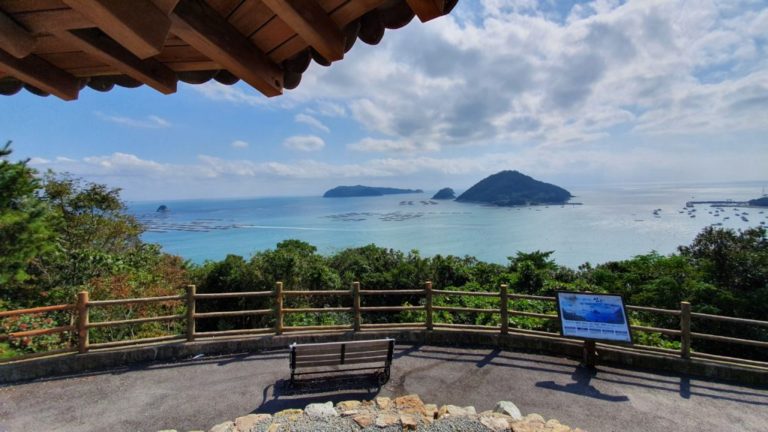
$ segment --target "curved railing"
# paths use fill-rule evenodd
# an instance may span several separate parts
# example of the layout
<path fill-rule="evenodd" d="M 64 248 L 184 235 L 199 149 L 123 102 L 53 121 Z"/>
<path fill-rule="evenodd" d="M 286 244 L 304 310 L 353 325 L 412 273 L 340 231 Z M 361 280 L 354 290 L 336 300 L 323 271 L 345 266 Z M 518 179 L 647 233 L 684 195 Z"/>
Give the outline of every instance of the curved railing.
<path fill-rule="evenodd" d="M 431 281 L 419 289 L 381 290 L 362 289 L 356 281 L 349 290 L 284 290 L 280 281 L 272 291 L 209 293 L 196 293 L 196 286 L 188 286 L 185 295 L 111 300 L 89 300 L 89 292 L 79 292 L 76 303 L 0 312 L 0 319 L 28 315 L 67 312 L 71 314 L 70 325 L 0 334 L 0 341 L 54 334 L 69 334 L 65 348 L 1 360 L 5 362 L 70 353 L 79 353 L 142 344 L 203 340 L 233 336 L 276 335 L 298 332 L 350 331 L 357 332 L 386 329 L 421 329 L 429 331 L 445 329 L 472 331 L 505 335 L 523 334 L 541 338 L 560 338 L 560 333 L 510 327 L 510 317 L 526 317 L 556 321 L 558 315 L 518 310 L 510 308 L 510 300 L 525 300 L 555 303 L 555 297 L 528 295 L 509 293 L 507 285 L 501 285 L 498 292 L 457 291 L 433 289 Z M 763 348 L 768 348 L 768 341 L 732 337 L 691 331 L 691 320 L 716 321 L 768 328 L 768 321 L 755 320 L 692 312 L 690 303 L 681 301 L 679 310 L 664 309 L 638 306 L 626 306 L 632 312 L 671 317 L 679 324 L 676 328 L 668 328 L 631 325 L 634 332 L 657 333 L 677 338 L 680 342 L 680 350 L 634 344 L 633 349 L 678 356 L 684 359 L 696 358 L 764 368 L 768 368 L 768 362 L 712 354 L 691 350 L 691 342 L 696 339 Z M 90 343 L 91 329 L 102 329 L 153 322 L 176 322 L 185 324 L 178 334 L 154 337 Z M 122 305 L 156 304 L 154 303 L 177 304 L 185 313 L 108 321 L 91 322 L 92 311 L 99 308 Z M 217 331 L 198 331 L 197 322 L 202 319 L 243 317 L 248 316 L 269 316 L 274 322 L 274 326 Z M 272 308 L 240 310 L 197 312 L 198 305 L 211 300 L 260 298 L 272 299 Z M 285 316 L 298 313 L 345 313 L 351 315 L 351 323 L 346 325 L 319 325 L 285 326 Z M 449 324 L 435 321 L 436 313 L 483 313 L 499 315 L 500 325 Z M 283 307 L 286 299 L 299 296 L 310 298 L 322 296 L 348 298 L 353 306 L 347 307 Z M 499 300 L 499 308 L 481 308 L 435 305 L 435 299 L 441 296 L 461 297 L 466 296 L 495 298 Z M 424 321 L 412 322 L 365 323 L 362 315 L 381 312 L 420 312 Z M 419 296 L 423 297 L 418 306 L 406 305 L 363 306 L 363 297 Z"/>

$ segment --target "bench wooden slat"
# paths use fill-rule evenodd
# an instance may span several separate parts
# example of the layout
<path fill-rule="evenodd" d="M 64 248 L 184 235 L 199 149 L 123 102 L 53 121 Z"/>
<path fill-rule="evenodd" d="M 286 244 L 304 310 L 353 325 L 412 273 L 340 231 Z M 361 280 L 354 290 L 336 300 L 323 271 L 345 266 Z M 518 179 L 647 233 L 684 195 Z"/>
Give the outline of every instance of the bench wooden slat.
<path fill-rule="evenodd" d="M 332 347 L 312 347 L 308 349 L 298 345 L 295 348 L 296 354 L 304 356 L 307 355 L 335 353 L 340 353 L 342 344 Z M 367 346 L 345 345 L 345 352 L 351 353 L 355 352 L 384 351 L 388 350 L 388 344 L 381 344 L 377 346 Z"/>
<path fill-rule="evenodd" d="M 296 349 L 308 349 L 316 347 L 337 347 L 342 344 L 346 345 L 348 349 L 354 347 L 367 347 L 384 346 L 388 346 L 389 340 L 387 339 L 383 339 L 381 340 L 353 341 L 333 342 L 321 343 L 299 344 L 294 345 Z"/>
<path fill-rule="evenodd" d="M 296 368 L 307 368 L 325 366 L 332 366 L 337 365 L 341 366 L 354 364 L 371 363 L 381 363 L 386 360 L 386 356 L 382 357 L 368 357 L 352 359 L 345 359 L 344 365 L 340 364 L 338 360 L 317 361 L 309 362 L 304 362 L 298 359 L 296 363 Z M 381 367 L 384 367 L 383 363 Z"/>
<path fill-rule="evenodd" d="M 302 365 L 310 364 L 313 362 L 321 362 L 334 361 L 341 364 L 341 354 L 329 354 L 331 355 L 310 356 L 297 358 L 297 365 L 301 364 Z M 344 363 L 346 363 L 350 360 L 362 358 L 380 359 L 382 361 L 386 361 L 388 356 L 388 351 L 377 351 L 375 352 L 358 353 L 346 354 L 344 357 Z"/>

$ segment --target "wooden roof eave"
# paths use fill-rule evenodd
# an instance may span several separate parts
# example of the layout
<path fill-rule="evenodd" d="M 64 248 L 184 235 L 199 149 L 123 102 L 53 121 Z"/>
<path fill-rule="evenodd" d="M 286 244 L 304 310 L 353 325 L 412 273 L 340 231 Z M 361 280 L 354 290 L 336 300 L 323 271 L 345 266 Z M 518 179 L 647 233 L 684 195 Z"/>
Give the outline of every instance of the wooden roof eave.
<path fill-rule="evenodd" d="M 38 95 L 53 94 L 65 100 L 76 99 L 80 89 L 86 84 L 99 91 L 109 90 L 115 85 L 130 87 L 145 84 L 165 94 L 176 92 L 176 81 L 199 83 L 214 79 L 224 84 L 233 84 L 241 79 L 267 96 L 277 96 L 285 89 L 295 88 L 312 59 L 324 66 L 341 59 L 357 38 L 369 44 L 378 44 L 386 28 L 400 28 L 417 16 L 423 21 L 449 13 L 458 0 L 247 0 L 131 0 L 38 0 L 31 2 L 0 0 L 0 94 L 12 95 L 23 87 Z"/>

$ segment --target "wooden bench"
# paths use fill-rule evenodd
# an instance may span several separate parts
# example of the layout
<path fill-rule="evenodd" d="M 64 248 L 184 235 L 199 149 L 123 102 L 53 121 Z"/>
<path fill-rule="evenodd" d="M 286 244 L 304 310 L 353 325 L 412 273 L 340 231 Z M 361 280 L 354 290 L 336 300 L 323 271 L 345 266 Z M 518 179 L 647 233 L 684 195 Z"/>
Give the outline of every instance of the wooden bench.
<path fill-rule="evenodd" d="M 379 384 L 383 384 L 389 380 L 395 340 L 390 338 L 378 340 L 353 341 L 322 343 L 300 344 L 294 343 L 290 345 L 290 366 L 291 370 L 290 385 L 294 385 L 296 376 L 301 375 L 339 373 L 368 370 L 376 370 L 375 375 Z M 350 365 L 355 366 L 349 369 Z M 304 370 L 298 373 L 297 370 Z"/>

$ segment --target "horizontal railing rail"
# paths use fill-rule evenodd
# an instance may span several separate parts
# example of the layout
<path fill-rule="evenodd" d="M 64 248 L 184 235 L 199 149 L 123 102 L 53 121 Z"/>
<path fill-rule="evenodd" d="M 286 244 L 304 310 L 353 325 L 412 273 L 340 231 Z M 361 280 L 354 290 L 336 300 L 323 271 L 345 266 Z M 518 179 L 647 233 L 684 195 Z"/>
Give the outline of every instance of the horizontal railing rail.
<path fill-rule="evenodd" d="M 189 286 L 185 295 L 89 301 L 87 292 L 79 292 L 76 304 L 57 305 L 0 312 L 0 319 L 37 314 L 67 311 L 72 312 L 72 324 L 46 328 L 17 331 L 0 335 L 0 341 L 70 332 L 77 337 L 71 338 L 69 347 L 44 353 L 35 353 L 22 357 L 27 358 L 75 352 L 84 353 L 92 349 L 105 349 L 147 343 L 193 341 L 199 338 L 211 338 L 261 335 L 308 331 L 358 331 L 388 329 L 422 329 L 427 330 L 499 332 L 503 335 L 518 334 L 549 338 L 561 338 L 560 333 L 546 330 L 549 326 L 540 330 L 512 327 L 520 324 L 511 317 L 533 318 L 548 321 L 557 320 L 558 315 L 553 312 L 556 297 L 509 293 L 507 285 L 500 285 L 499 291 L 469 291 L 433 289 L 430 281 L 419 289 L 362 290 L 356 281 L 349 290 L 284 290 L 282 282 L 277 282 L 273 290 L 268 291 L 197 293 L 195 286 Z M 685 359 L 694 358 L 756 366 L 768 367 L 768 362 L 713 354 L 691 350 L 692 340 L 704 340 L 753 347 L 768 348 L 768 341 L 711 334 L 691 330 L 691 320 L 723 322 L 768 328 L 768 321 L 732 317 L 692 312 L 690 303 L 680 302 L 680 309 L 668 309 L 629 305 L 625 308 L 630 312 L 663 316 L 679 320 L 679 326 L 671 328 L 632 324 L 631 331 L 663 335 L 680 340 L 680 349 L 674 349 L 636 344 L 622 349 L 637 349 L 666 354 L 673 354 Z M 115 340 L 93 344 L 89 343 L 89 330 L 148 323 L 173 321 L 186 323 L 186 330 L 181 334 L 126 340 Z M 159 303 L 176 302 L 186 309 L 185 313 L 96 322 L 89 322 L 91 309 L 104 307 Z M 263 327 L 207 331 L 197 331 L 197 319 L 257 317 L 269 317 L 255 322 L 275 324 L 270 327 Z M 210 300 L 264 298 L 269 301 L 258 309 L 197 312 L 197 302 Z M 327 325 L 285 325 L 285 316 L 293 314 L 324 314 L 329 313 L 351 315 L 350 323 Z M 318 296 L 352 298 L 352 306 L 300 307 L 284 307 L 285 298 Z M 486 325 L 439 322 L 435 320 L 458 313 L 477 314 L 490 314 L 498 317 L 498 324 Z M 499 307 L 476 307 L 435 304 L 436 296 L 447 300 L 474 297 L 496 299 L 491 303 Z M 363 314 L 394 313 L 419 312 L 408 319 L 412 322 L 364 322 Z M 410 296 L 409 301 L 413 303 L 415 295 L 419 300 L 417 304 L 377 305 L 363 305 L 362 298 Z M 544 308 L 534 302 L 550 303 Z M 513 309 L 513 304 L 526 310 Z"/>

